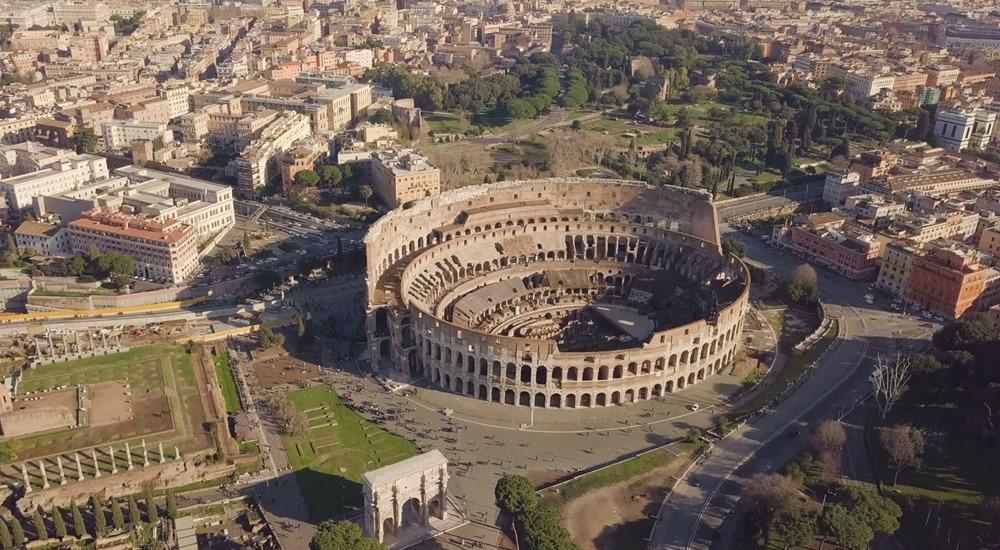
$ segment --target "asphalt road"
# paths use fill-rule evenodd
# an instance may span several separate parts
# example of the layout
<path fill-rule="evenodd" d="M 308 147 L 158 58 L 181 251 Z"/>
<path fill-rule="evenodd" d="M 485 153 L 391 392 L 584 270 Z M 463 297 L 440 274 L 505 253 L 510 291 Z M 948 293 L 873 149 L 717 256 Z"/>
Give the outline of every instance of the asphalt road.
<path fill-rule="evenodd" d="M 773 190 L 767 194 L 757 195 L 742 198 L 723 201 L 718 204 L 719 218 L 723 221 L 773 209 L 783 208 L 794 204 L 821 199 L 824 185 L 820 182 L 802 185 L 782 190 Z"/>
<path fill-rule="evenodd" d="M 807 434 L 807 426 L 825 418 L 838 418 L 849 411 L 869 393 L 870 385 L 867 381 L 871 362 L 877 354 L 894 354 L 897 349 L 915 349 L 921 347 L 935 327 L 924 321 L 891 313 L 865 304 L 861 298 L 863 286 L 828 272 L 820 271 L 820 291 L 829 315 L 840 318 L 841 334 L 803 383 L 788 397 L 768 413 L 757 417 L 718 444 L 707 458 L 693 467 L 664 505 L 650 542 L 650 548 L 661 549 L 696 548 L 731 548 L 736 521 L 725 521 L 738 502 L 741 486 L 756 474 L 776 471 L 803 447 L 805 436 L 791 436 L 794 429 Z M 728 232 L 748 245 L 747 259 L 786 273 L 802 261 L 779 253 L 750 235 Z M 868 459 L 857 452 L 858 437 L 855 433 L 849 469 L 865 468 L 865 464 L 856 464 Z"/>

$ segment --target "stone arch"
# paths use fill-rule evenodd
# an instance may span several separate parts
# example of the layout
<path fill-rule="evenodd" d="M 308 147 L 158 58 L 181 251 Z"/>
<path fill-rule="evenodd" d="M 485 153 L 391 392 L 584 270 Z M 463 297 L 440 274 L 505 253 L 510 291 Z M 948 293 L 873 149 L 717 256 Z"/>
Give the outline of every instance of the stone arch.
<path fill-rule="evenodd" d="M 590 381 L 594 379 L 594 369 L 591 367 L 584 367 L 582 379 L 584 381 Z"/>
<path fill-rule="evenodd" d="M 679 390 L 684 389 L 684 388 L 686 384 L 686 376 L 682 376 L 678 378 L 677 383 L 677 389 Z"/>
<path fill-rule="evenodd" d="M 623 369 L 622 365 L 616 365 L 613 369 L 612 375 L 612 379 L 619 379 L 623 377 Z"/>
<path fill-rule="evenodd" d="M 606 366 L 600 366 L 598 372 L 598 380 L 607 380 L 609 372 L 608 371 L 608 367 Z"/>
<path fill-rule="evenodd" d="M 617 405 L 621 404 L 621 395 L 619 391 L 613 391 L 611 395 L 611 402 L 613 405 Z"/>
<path fill-rule="evenodd" d="M 702 368 L 697 371 L 697 380 L 702 381 L 700 380 L 704 380 L 705 376 L 705 370 L 706 369 Z"/>
<path fill-rule="evenodd" d="M 552 380 L 557 381 L 561 381 L 563 376 L 562 367 L 553 367 L 551 375 Z"/>
<path fill-rule="evenodd" d="M 546 366 L 540 366 L 536 368 L 535 379 L 535 383 L 538 385 L 546 385 L 548 380 L 548 374 Z"/>
<path fill-rule="evenodd" d="M 416 497 L 412 497 L 404 502 L 403 506 L 401 508 L 401 519 L 402 525 L 421 525 L 424 523 L 423 518 L 423 512 L 420 500 Z"/>
<path fill-rule="evenodd" d="M 588 408 L 592 406 L 592 399 L 590 394 L 585 393 L 580 396 L 580 406 Z"/>
<path fill-rule="evenodd" d="M 516 402 L 516 395 L 513 389 L 507 389 L 504 393 L 504 403 L 508 405 L 514 405 Z"/>
<path fill-rule="evenodd" d="M 526 406 L 531 406 L 531 394 L 526 391 L 521 391 L 519 397 L 519 405 Z"/>
<path fill-rule="evenodd" d="M 668 393 L 673 393 L 674 389 L 674 380 L 670 380 L 665 383 L 664 388 L 665 392 Z"/>
<path fill-rule="evenodd" d="M 498 403 L 501 401 L 501 390 L 497 387 L 491 387 L 491 402 Z"/>
<path fill-rule="evenodd" d="M 624 393 L 624 402 L 627 403 L 631 403 L 635 402 L 635 393 L 633 389 L 627 389 Z"/>
<path fill-rule="evenodd" d="M 652 387 L 651 394 L 653 398 L 658 398 L 662 396 L 662 392 L 663 392 L 661 384 L 656 384 Z"/>
<path fill-rule="evenodd" d="M 532 371 L 531 366 L 525 365 L 521 367 L 520 382 L 526 384 L 531 383 L 532 379 Z"/>
<path fill-rule="evenodd" d="M 641 387 L 643 388 L 640 388 L 638 393 L 638 397 L 640 400 L 644 400 L 648 399 L 649 395 L 648 392 L 649 392 L 648 388 L 645 387 Z"/>
<path fill-rule="evenodd" d="M 574 381 L 578 380 L 578 371 L 577 367 L 569 367 L 567 370 L 567 375 L 566 379 L 569 380 Z"/>
<path fill-rule="evenodd" d="M 606 397 L 605 393 L 601 392 L 600 392 L 596 394 L 595 401 L 596 406 L 606 406 L 607 404 Z"/>
<path fill-rule="evenodd" d="M 517 366 L 513 363 L 507 363 L 506 367 L 505 376 L 506 379 L 513 381 L 517 379 Z"/>
<path fill-rule="evenodd" d="M 565 400 L 566 408 L 576 408 L 576 394 L 567 394 Z"/>
<path fill-rule="evenodd" d="M 690 373 L 689 375 L 688 373 L 687 381 L 688 385 L 691 385 L 695 383 L 695 373 Z"/>
<path fill-rule="evenodd" d="M 638 373 L 638 366 L 636 362 L 630 362 L 628 365 L 628 374 L 631 376 L 636 376 Z"/>
<path fill-rule="evenodd" d="M 561 408 L 561 395 L 557 393 L 553 393 L 549 399 L 549 408 Z"/>
<path fill-rule="evenodd" d="M 445 374 L 443 378 L 443 386 L 449 389 L 450 391 L 451 387 L 451 380 L 450 375 L 446 374 Z"/>
<path fill-rule="evenodd" d="M 539 392 L 534 395 L 534 407 L 545 408 L 546 406 L 547 400 L 544 393 Z"/>
<path fill-rule="evenodd" d="M 465 392 L 464 380 L 460 377 L 455 377 L 455 386 L 454 391 L 461 394 Z"/>

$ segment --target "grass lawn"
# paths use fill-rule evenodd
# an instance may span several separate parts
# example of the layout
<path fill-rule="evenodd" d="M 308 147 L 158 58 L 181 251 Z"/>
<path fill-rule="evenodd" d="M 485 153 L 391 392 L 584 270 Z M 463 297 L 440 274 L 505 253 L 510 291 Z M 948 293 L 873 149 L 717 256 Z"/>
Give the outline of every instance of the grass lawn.
<path fill-rule="evenodd" d="M 220 356 L 213 357 L 214 368 L 220 385 L 221 391 L 225 401 L 225 406 L 227 414 L 232 414 L 242 409 L 236 385 L 230 365 L 228 354 Z"/>
<path fill-rule="evenodd" d="M 748 401 L 727 414 L 729 419 L 734 420 L 757 411 L 761 409 L 775 397 L 779 395 L 813 363 L 829 346 L 836 338 L 839 332 L 839 323 L 834 319 L 827 330 L 819 340 L 803 353 L 799 355 L 790 356 L 774 381 L 758 394 Z"/>
<path fill-rule="evenodd" d="M 462 134 L 471 127 L 469 120 L 463 117 L 456 115 L 440 113 L 427 114 L 423 117 L 433 132 L 437 134 L 444 133 L 453 133 Z"/>
<path fill-rule="evenodd" d="M 683 456 L 676 456 L 664 449 L 658 449 L 646 454 L 623 461 L 598 471 L 584 475 L 556 488 L 548 489 L 543 493 L 543 497 L 546 502 L 561 505 L 591 491 L 625 481 L 644 474 L 660 467 L 666 466 Z"/>
<path fill-rule="evenodd" d="M 189 379 L 193 384 L 194 378 L 189 355 L 174 346 L 150 346 L 131 350 L 124 353 L 86 358 L 64 363 L 56 363 L 26 370 L 18 386 L 18 394 L 50 389 L 66 385 L 80 385 L 127 379 L 132 387 L 136 390 L 162 386 L 162 377 L 160 373 L 159 362 L 151 360 L 176 352 L 178 358 L 182 357 L 186 358 L 186 365 L 176 365 L 184 368 L 186 374 L 191 374 Z"/>
<path fill-rule="evenodd" d="M 889 467 L 874 430 L 869 432 L 874 461 L 885 484 L 886 494 L 897 500 L 904 510 L 901 535 L 914 544 L 921 542 L 932 547 L 953 547 L 959 537 L 967 541 L 992 528 L 990 514 L 981 504 L 985 498 L 1000 492 L 1000 479 L 996 474 L 996 466 L 1000 461 L 1000 452 L 994 447 L 974 443 L 955 433 L 957 402 L 966 397 L 960 392 L 947 388 L 934 398 L 918 390 L 913 390 L 893 409 L 887 424 L 906 423 L 922 429 L 926 441 L 921 468 L 900 471 L 897 486 L 892 486 L 894 472 Z M 953 540 L 949 544 L 947 539 L 949 532 Z"/>
<path fill-rule="evenodd" d="M 323 385 L 289 393 L 289 398 L 296 409 L 308 417 L 309 429 L 306 435 L 285 438 L 285 445 L 313 521 L 319 521 L 336 516 L 348 510 L 359 509 L 361 502 L 361 474 L 416 455 L 419 451 L 415 445 L 372 424 L 346 406 L 329 386 Z"/>

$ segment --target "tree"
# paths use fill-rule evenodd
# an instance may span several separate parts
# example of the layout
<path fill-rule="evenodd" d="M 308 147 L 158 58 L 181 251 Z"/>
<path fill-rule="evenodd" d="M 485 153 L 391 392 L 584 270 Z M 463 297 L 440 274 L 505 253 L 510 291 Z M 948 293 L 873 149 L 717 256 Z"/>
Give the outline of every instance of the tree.
<path fill-rule="evenodd" d="M 811 445 L 816 452 L 839 452 L 842 448 L 846 441 L 846 432 L 842 423 L 834 420 L 826 420 L 817 425 L 810 439 Z"/>
<path fill-rule="evenodd" d="M 843 495 L 852 515 L 857 519 L 867 524 L 873 532 L 893 535 L 900 527 L 899 520 L 903 514 L 899 505 L 890 498 L 879 495 L 873 488 L 866 486 L 856 486 L 851 485 L 843 487 Z"/>
<path fill-rule="evenodd" d="M 786 285 L 786 291 L 789 298 L 794 302 L 808 304 L 815 303 L 818 298 L 818 277 L 814 268 L 807 264 L 801 264 L 794 269 Z"/>
<path fill-rule="evenodd" d="M 361 529 L 355 522 L 344 520 L 339 521 L 327 520 L 320 524 L 317 531 L 309 543 L 310 550 L 383 550 L 387 547 L 377 541 L 364 537 Z"/>
<path fill-rule="evenodd" d="M 571 124 L 571 128 L 574 130 L 581 130 L 583 126 L 580 120 L 578 119 L 574 119 Z"/>
<path fill-rule="evenodd" d="M 875 371 L 872 378 L 873 392 L 876 404 L 880 411 L 882 419 L 885 419 L 895 404 L 902 396 L 908 388 L 910 377 L 910 357 L 897 353 L 895 359 L 891 360 L 880 354 L 876 357 L 875 366 Z"/>
<path fill-rule="evenodd" d="M 997 339 L 999 335 L 986 314 L 978 313 L 967 318 L 953 322 L 937 331 L 933 336 L 933 341 L 936 346 L 946 351 L 958 349 L 968 349 L 977 345 Z"/>
<path fill-rule="evenodd" d="M 498 481 L 495 487 L 495 496 L 497 504 L 501 509 L 510 514 L 516 516 L 524 513 L 529 509 L 535 506 L 537 502 L 534 486 L 529 479 L 523 476 L 514 474 L 505 474 Z"/>
<path fill-rule="evenodd" d="M 373 196 L 373 190 L 371 186 L 367 185 L 363 185 L 359 187 L 359 192 L 364 201 L 365 208 L 368 206 L 368 200 Z"/>
<path fill-rule="evenodd" d="M 132 276 L 135 272 L 135 261 L 133 257 L 129 255 L 116 252 L 109 252 L 98 257 L 95 262 L 98 269 L 106 275 L 118 275 L 126 277 Z"/>
<path fill-rule="evenodd" d="M 74 500 L 71 504 L 71 514 L 74 530 L 74 535 L 79 538 L 83 538 L 88 536 L 85 523 L 79 507 Z"/>
<path fill-rule="evenodd" d="M 68 532 L 66 524 L 61 511 L 58 506 L 53 506 L 51 512 L 53 518 L 54 530 L 56 538 L 62 539 L 68 536 Z"/>
<path fill-rule="evenodd" d="M 294 179 L 295 184 L 311 187 L 316 185 L 320 180 L 320 178 L 315 171 L 306 169 L 295 174 Z"/>
<path fill-rule="evenodd" d="M 380 109 L 373 114 L 371 118 L 371 122 L 378 124 L 391 124 L 393 119 L 391 111 L 388 109 L 382 108 L 384 109 Z"/>
<path fill-rule="evenodd" d="M 12 539 L 15 547 L 20 547 L 26 543 L 26 537 L 24 532 L 23 527 L 18 519 L 15 516 L 11 525 L 12 529 Z"/>
<path fill-rule="evenodd" d="M 179 517 L 177 503 L 175 493 L 171 490 L 166 491 L 166 503 L 167 515 L 172 519 L 176 519 Z"/>
<path fill-rule="evenodd" d="M 10 550 L 14 546 L 11 533 L 6 521 L 0 517 L 0 546 L 4 550 Z"/>
<path fill-rule="evenodd" d="M 334 186 L 341 182 L 343 178 L 343 175 L 341 171 L 337 166 L 327 165 L 322 168 L 321 173 L 321 179 L 324 185 Z"/>
<path fill-rule="evenodd" d="M 525 548 L 537 550 L 574 550 L 578 549 L 569 533 L 561 523 L 561 518 L 555 507 L 549 504 L 539 504 L 526 511 L 519 519 L 524 536 Z"/>
<path fill-rule="evenodd" d="M 96 149 L 98 141 L 95 133 L 93 129 L 87 126 L 77 125 L 74 130 L 73 139 L 76 153 L 93 153 Z"/>
<path fill-rule="evenodd" d="M 843 506 L 839 504 L 833 504 L 826 507 L 819 519 L 819 525 L 822 532 L 826 535 L 835 538 L 842 548 L 849 550 L 864 550 L 874 537 L 872 529 L 866 524 L 858 519 Z"/>
<path fill-rule="evenodd" d="M 95 520 L 95 537 L 104 537 L 107 533 L 107 521 L 102 500 L 96 493 L 91 499 L 91 504 L 93 509 Z"/>
<path fill-rule="evenodd" d="M 815 514 L 799 510 L 795 510 L 784 517 L 775 524 L 774 529 L 783 542 L 785 549 L 792 547 L 805 546 L 815 537 L 817 528 L 816 524 L 817 520 Z"/>
<path fill-rule="evenodd" d="M 49 538 L 49 534 L 44 521 L 44 517 L 40 506 L 35 509 L 33 517 L 33 521 L 36 534 L 36 540 L 44 540 Z"/>
<path fill-rule="evenodd" d="M 144 493 L 144 499 L 146 506 L 146 510 L 149 523 L 153 525 L 157 524 L 159 520 L 158 514 L 158 510 L 152 490 L 147 488 Z"/>
<path fill-rule="evenodd" d="M 921 431 L 909 425 L 900 425 L 889 428 L 879 428 L 878 433 L 878 439 L 881 446 L 886 453 L 894 471 L 893 486 L 897 484 L 899 472 L 906 468 L 916 468 L 920 466 L 924 445 L 924 439 Z"/>
<path fill-rule="evenodd" d="M 724 254 L 732 254 L 739 258 L 744 258 L 746 251 L 746 246 L 742 243 L 734 239 L 728 238 L 724 238 L 721 243 L 722 249 Z"/>
<path fill-rule="evenodd" d="M 125 527 L 124 517 L 120 502 L 116 499 L 111 499 L 112 523 L 116 531 L 123 531 Z"/>
<path fill-rule="evenodd" d="M 756 476 L 749 481 L 744 488 L 741 500 L 753 517 L 761 531 L 765 531 L 776 521 L 783 518 L 797 508 L 798 494 L 798 489 L 790 479 L 779 474 L 762 474 Z"/>
<path fill-rule="evenodd" d="M 63 262 L 63 271 L 69 276 L 79 277 L 79 276 L 83 275 L 87 267 L 87 262 L 81 253 L 76 253 L 73 257 Z"/>
<path fill-rule="evenodd" d="M 844 137 L 838 145 L 834 147 L 830 155 L 834 157 L 841 156 L 849 160 L 852 158 L 851 154 L 850 143 L 847 137 Z"/>
<path fill-rule="evenodd" d="M 216 258 L 221 264 L 226 265 L 230 264 L 235 257 L 232 250 L 225 247 L 221 247 L 216 254 Z"/>
<path fill-rule="evenodd" d="M 135 498 L 132 494 L 128 496 L 129 520 L 130 528 L 137 528 L 142 522 L 140 510 Z"/>

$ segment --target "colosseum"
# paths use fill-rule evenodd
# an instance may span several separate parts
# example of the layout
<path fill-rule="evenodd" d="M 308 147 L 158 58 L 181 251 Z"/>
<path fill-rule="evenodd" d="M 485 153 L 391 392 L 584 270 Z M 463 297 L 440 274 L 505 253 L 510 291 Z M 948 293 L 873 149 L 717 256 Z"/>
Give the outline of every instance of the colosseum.
<path fill-rule="evenodd" d="M 748 301 L 749 273 L 740 259 L 722 254 L 715 208 L 706 192 L 674 187 L 655 188 L 631 181 L 562 178 L 506 182 L 458 189 L 418 201 L 408 208 L 394 210 L 375 223 L 366 236 L 369 309 L 367 323 L 372 366 L 383 373 L 393 368 L 412 378 L 425 378 L 432 386 L 480 400 L 509 405 L 554 408 L 600 407 L 655 398 L 690 387 L 718 373 L 732 361 L 740 345 L 740 335 Z"/>

